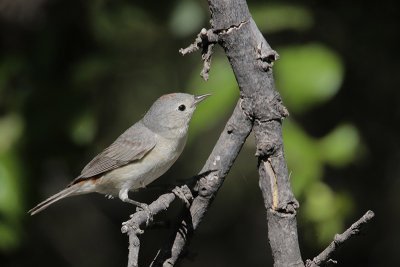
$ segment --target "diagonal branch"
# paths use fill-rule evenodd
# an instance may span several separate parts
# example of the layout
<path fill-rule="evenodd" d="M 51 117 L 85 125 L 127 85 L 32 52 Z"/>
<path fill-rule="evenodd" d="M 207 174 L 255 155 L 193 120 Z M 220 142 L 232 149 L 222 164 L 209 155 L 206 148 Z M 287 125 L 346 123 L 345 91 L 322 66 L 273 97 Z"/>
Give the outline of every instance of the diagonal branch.
<path fill-rule="evenodd" d="M 332 260 L 331 257 L 338 247 L 355 235 L 359 233 L 362 227 L 366 224 L 375 216 L 373 211 L 369 210 L 357 221 L 348 228 L 344 233 L 335 235 L 334 240 L 328 247 L 312 260 L 307 259 L 306 263 L 306 267 L 313 267 L 324 266 L 330 263 L 336 263 L 336 261 Z"/>
<path fill-rule="evenodd" d="M 206 163 L 198 175 L 187 184 L 197 195 L 191 206 L 189 219 L 184 220 L 184 225 L 176 232 L 176 236 L 167 243 L 164 249 L 160 250 L 156 259 L 153 265 L 156 266 L 159 258 L 165 260 L 171 254 L 178 256 L 183 248 L 187 237 L 199 224 L 205 212 L 225 178 L 237 156 L 252 128 L 252 123 L 240 108 L 240 99 L 233 113 L 227 123 Z M 146 224 L 149 215 L 143 209 L 134 213 L 128 221 L 123 224 L 121 231 L 128 234 L 130 242 L 128 260 L 128 267 L 136 266 L 138 257 L 139 245 L 137 235 L 144 232 L 138 228 Z M 177 196 L 173 193 L 168 193 L 162 195 L 152 203 L 148 207 L 151 214 L 155 215 L 167 209 Z M 179 246 L 175 246 L 172 250 L 171 245 L 176 238 L 180 241 Z M 183 218 L 189 213 L 186 207 L 181 218 Z M 173 261 L 177 261 L 177 256 Z"/>
<path fill-rule="evenodd" d="M 197 228 L 209 206 L 210 206 L 216 194 L 223 182 L 252 128 L 252 122 L 243 112 L 240 106 L 241 100 L 239 100 L 218 141 L 200 173 L 211 171 L 208 175 L 200 179 L 196 185 L 195 190 L 198 194 L 195 198 L 189 210 L 185 209 L 179 218 L 178 224 L 173 234 L 162 249 L 160 249 L 151 266 L 173 266 L 178 259 L 187 241 L 190 237 L 193 231 Z"/>

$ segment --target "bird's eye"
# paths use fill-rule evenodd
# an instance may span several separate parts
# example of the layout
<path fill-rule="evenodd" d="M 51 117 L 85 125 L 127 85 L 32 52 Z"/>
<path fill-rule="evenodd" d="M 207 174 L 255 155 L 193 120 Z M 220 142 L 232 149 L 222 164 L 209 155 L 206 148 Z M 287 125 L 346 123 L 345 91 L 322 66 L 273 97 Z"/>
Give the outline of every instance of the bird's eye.
<path fill-rule="evenodd" d="M 181 111 L 184 111 L 186 108 L 186 106 L 182 104 L 183 105 L 181 105 L 177 108 Z"/>

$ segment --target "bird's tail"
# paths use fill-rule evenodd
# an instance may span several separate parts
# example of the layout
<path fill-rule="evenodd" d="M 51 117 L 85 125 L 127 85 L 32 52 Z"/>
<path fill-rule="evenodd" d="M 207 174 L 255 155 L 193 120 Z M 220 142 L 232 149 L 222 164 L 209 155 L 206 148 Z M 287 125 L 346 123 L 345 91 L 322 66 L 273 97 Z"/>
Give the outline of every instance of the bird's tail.
<path fill-rule="evenodd" d="M 27 212 L 31 215 L 37 214 L 38 213 L 46 208 L 55 202 L 66 197 L 73 195 L 77 192 L 78 186 L 74 185 L 68 187 L 56 194 L 43 201 L 36 206 Z"/>

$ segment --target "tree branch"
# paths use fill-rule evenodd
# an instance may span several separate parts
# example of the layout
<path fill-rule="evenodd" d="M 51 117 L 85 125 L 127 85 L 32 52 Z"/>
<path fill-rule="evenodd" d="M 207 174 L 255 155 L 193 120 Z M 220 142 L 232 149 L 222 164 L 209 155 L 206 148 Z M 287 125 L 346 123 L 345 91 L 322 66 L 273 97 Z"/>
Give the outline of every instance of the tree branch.
<path fill-rule="evenodd" d="M 338 247 L 355 235 L 359 233 L 362 227 L 370 221 L 375 215 L 373 211 L 369 210 L 357 221 L 348 228 L 344 233 L 335 235 L 334 240 L 328 247 L 312 260 L 307 259 L 306 263 L 306 267 L 316 267 L 328 265 L 330 263 L 336 264 L 336 261 L 332 260 L 331 257 Z"/>
<path fill-rule="evenodd" d="M 224 180 L 243 145 L 252 128 L 252 123 L 249 119 L 243 112 L 240 106 L 241 101 L 240 99 L 218 140 L 213 150 L 200 173 L 210 173 L 199 180 L 194 189 L 198 193 L 189 209 L 184 209 L 180 217 L 179 222 L 173 234 L 162 249 L 160 249 L 151 266 L 173 266 L 177 260 L 191 234 L 198 226 Z"/>
<path fill-rule="evenodd" d="M 291 190 L 283 148 L 281 125 L 281 120 L 289 114 L 283 106 L 279 94 L 275 91 L 271 68 L 274 60 L 278 59 L 277 53 L 271 49 L 258 29 L 250 14 L 245 0 L 229 0 L 225 1 L 209 0 L 211 15 L 212 32 L 218 35 L 218 42 L 223 47 L 232 67 L 240 89 L 241 100 L 240 105 L 235 111 L 239 109 L 239 114 L 244 114 L 248 121 L 256 122 L 254 126 L 257 148 L 257 155 L 259 159 L 260 187 L 263 193 L 268 222 L 269 238 L 276 266 L 304 266 L 302 261 L 298 244 L 296 218 L 296 209 L 299 205 Z M 169 241 L 165 247 L 161 249 L 153 263 L 153 266 L 173 266 L 177 260 L 192 231 L 197 227 L 223 180 L 218 177 L 214 183 L 212 178 L 208 180 L 200 180 L 199 184 L 200 192 L 204 189 L 205 195 L 200 194 L 195 199 L 189 213 L 182 213 L 182 219 L 173 236 L 173 241 Z M 199 35 L 195 42 L 196 46 L 200 46 Z M 192 45 L 187 51 L 194 50 Z M 282 247 L 286 248 L 282 252 Z"/>

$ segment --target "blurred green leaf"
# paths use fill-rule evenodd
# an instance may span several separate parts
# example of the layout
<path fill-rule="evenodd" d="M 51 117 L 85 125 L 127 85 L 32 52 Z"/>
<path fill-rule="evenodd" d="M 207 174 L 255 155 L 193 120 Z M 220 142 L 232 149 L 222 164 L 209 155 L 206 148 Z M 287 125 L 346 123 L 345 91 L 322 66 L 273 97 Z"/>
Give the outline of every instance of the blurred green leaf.
<path fill-rule="evenodd" d="M 310 11 L 305 7 L 293 5 L 285 4 L 250 4 L 249 8 L 253 18 L 257 24 L 258 28 L 263 32 L 271 33 L 289 29 L 294 30 L 304 30 L 310 28 L 314 23 L 313 17 Z"/>
<path fill-rule="evenodd" d="M 318 156 L 319 154 L 315 146 L 315 141 L 302 130 L 291 118 L 285 120 L 283 124 L 283 136 L 285 147 L 285 154 L 288 165 L 289 172 L 291 172 L 291 183 L 294 193 L 297 197 L 301 196 L 306 188 L 311 184 L 322 177 L 323 171 L 323 166 Z"/>
<path fill-rule="evenodd" d="M 85 88 L 86 89 L 90 87 L 89 84 L 92 82 L 101 81 L 101 77 L 111 68 L 110 63 L 106 59 L 99 57 L 92 56 L 92 57 L 87 58 L 82 61 L 76 65 L 72 77 L 72 81 L 81 88 Z"/>
<path fill-rule="evenodd" d="M 135 46 L 146 45 L 148 40 L 157 35 L 158 31 L 154 28 L 157 26 L 153 23 L 153 19 L 143 10 L 131 3 L 123 3 L 113 8 L 109 8 L 104 0 L 95 0 L 91 5 L 91 24 L 95 37 L 101 41 L 109 44 L 113 46 L 132 48 L 132 42 Z"/>
<path fill-rule="evenodd" d="M 336 94 L 342 84 L 344 69 L 343 64 L 339 56 L 330 49 L 320 44 L 309 44 L 300 46 L 289 46 L 278 49 L 281 59 L 276 63 L 275 68 L 276 84 L 284 102 L 288 106 L 290 110 L 296 113 L 301 113 L 318 104 L 322 104 Z"/>
<path fill-rule="evenodd" d="M 22 167 L 15 153 L 9 151 L 9 152 L 0 156 L 0 249 L 5 250 L 10 250 L 15 248 L 19 243 L 21 233 L 22 235 L 21 228 L 20 217 L 24 214 L 23 195 L 22 187 L 23 183 L 21 173 L 20 171 Z"/>
<path fill-rule="evenodd" d="M 7 224 L 5 224 L 0 221 L 0 250 L 5 251 L 9 251 L 16 248 L 19 245 L 20 241 L 20 237 L 17 231 L 13 225 Z"/>
<path fill-rule="evenodd" d="M 19 214 L 22 210 L 22 179 L 20 171 L 21 167 L 19 160 L 14 153 L 9 152 L 7 154 L 0 156 L 0 213 L 6 216 L 14 217 Z"/>
<path fill-rule="evenodd" d="M 337 233 L 341 233 L 344 229 L 344 223 L 343 225 L 344 218 L 342 217 L 334 217 L 330 219 L 317 224 L 316 225 L 316 237 L 317 241 L 320 245 L 321 246 L 325 246 L 330 243 L 333 239 L 335 234 Z"/>
<path fill-rule="evenodd" d="M 191 139 L 201 132 L 214 126 L 218 121 L 229 113 L 230 115 L 234 105 L 239 96 L 236 80 L 230 65 L 226 58 L 214 57 L 210 74 L 210 78 L 208 82 L 205 82 L 199 75 L 200 67 L 196 69 L 195 73 L 193 73 L 188 85 L 190 93 L 197 95 L 209 93 L 214 94 L 210 97 L 201 103 L 194 114 L 189 130 L 190 132 L 189 137 Z"/>
<path fill-rule="evenodd" d="M 347 124 L 343 124 L 338 126 L 330 133 L 319 141 L 318 144 L 320 152 L 322 158 L 329 163 L 334 166 L 340 167 L 345 165 L 353 161 L 358 150 L 360 146 L 360 138 L 357 129 L 353 125 Z"/>
<path fill-rule="evenodd" d="M 97 128 L 96 121 L 92 113 L 87 111 L 82 114 L 79 115 L 73 122 L 71 128 L 71 133 L 70 133 L 72 140 L 77 144 L 81 144 L 79 145 L 86 144 L 92 142 Z"/>
<path fill-rule="evenodd" d="M 11 114 L 4 117 L 0 118 L 0 155 L 5 152 L 8 151 L 21 136 L 23 131 L 23 122 L 20 116 L 16 114 Z"/>
<path fill-rule="evenodd" d="M 19 73 L 23 65 L 22 58 L 21 60 L 19 57 L 9 56 L 1 60 L 0 65 L 0 95 L 2 91 L 6 86 L 10 79 L 11 78 L 18 73 Z"/>
<path fill-rule="evenodd" d="M 334 192 L 327 185 L 321 182 L 316 182 L 311 185 L 307 188 L 306 199 L 305 203 L 303 205 L 303 212 L 306 219 L 315 222 L 321 222 L 325 221 L 333 216 L 336 212 L 334 208 L 334 199 L 335 201 Z"/>
<path fill-rule="evenodd" d="M 340 193 L 336 193 L 327 185 L 321 182 L 316 182 L 307 188 L 306 197 L 303 202 L 302 213 L 302 219 L 315 225 L 315 229 L 318 243 L 321 245 L 325 245 L 330 242 L 335 234 L 343 232 L 344 228 L 344 220 L 353 212 L 353 200 L 346 194 Z"/>
<path fill-rule="evenodd" d="M 171 32 L 180 37 L 186 36 L 194 33 L 200 29 L 202 24 L 205 19 L 205 15 L 199 1 L 187 0 L 183 0 L 178 2 L 171 14 L 170 18 L 169 25 Z"/>

